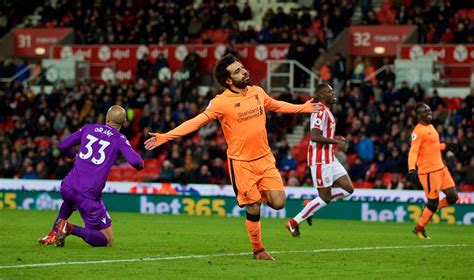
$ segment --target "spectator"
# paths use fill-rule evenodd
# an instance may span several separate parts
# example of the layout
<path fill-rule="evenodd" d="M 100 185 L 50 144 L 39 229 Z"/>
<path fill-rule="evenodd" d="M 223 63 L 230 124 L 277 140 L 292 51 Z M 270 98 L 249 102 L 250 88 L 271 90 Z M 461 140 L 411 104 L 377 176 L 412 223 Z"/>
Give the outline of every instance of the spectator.
<path fill-rule="evenodd" d="M 320 68 L 319 72 L 319 76 L 322 81 L 327 82 L 331 81 L 331 66 L 330 61 L 326 61 L 326 63 Z"/>
<path fill-rule="evenodd" d="M 408 85 L 407 81 L 402 81 L 402 83 L 401 87 L 398 91 L 398 100 L 399 100 L 401 104 L 406 104 L 410 98 L 414 97 L 414 93 L 413 92 L 408 86 Z"/>
<path fill-rule="evenodd" d="M 293 157 L 291 150 L 289 150 L 286 155 L 281 161 L 279 167 L 280 170 L 288 171 L 291 170 L 296 170 L 297 166 L 297 162 Z"/>
<path fill-rule="evenodd" d="M 168 160 L 165 160 L 162 165 L 160 169 L 160 174 L 158 180 L 160 182 L 173 182 L 174 176 L 174 167 L 172 163 Z"/>
<path fill-rule="evenodd" d="M 253 18 L 252 11 L 248 1 L 244 3 L 244 6 L 243 11 L 242 11 L 240 19 L 245 21 L 250 20 Z"/>
<path fill-rule="evenodd" d="M 405 162 L 400 154 L 399 150 L 397 148 L 393 148 L 390 153 L 390 155 L 387 159 L 386 165 L 386 172 L 395 173 L 402 173 L 406 168 L 406 162 Z"/>
<path fill-rule="evenodd" d="M 194 172 L 192 172 L 190 178 L 190 182 L 203 184 L 207 184 L 211 183 L 212 174 L 211 173 L 208 166 L 204 164 L 205 165 L 201 165 L 199 169 L 194 170 Z"/>
<path fill-rule="evenodd" d="M 15 170 L 11 164 L 9 160 L 4 160 L 3 166 L 0 170 L 0 171 L 1 176 L 0 177 L 5 178 L 14 178 L 16 173 Z"/>
<path fill-rule="evenodd" d="M 359 142 L 357 143 L 356 148 L 357 154 L 361 161 L 366 162 L 364 163 L 369 163 L 374 159 L 374 155 L 375 151 L 374 150 L 374 144 L 371 138 L 370 138 L 366 136 L 367 132 L 364 127 L 361 131 L 361 138 Z"/>
<path fill-rule="evenodd" d="M 137 67 L 137 80 L 141 79 L 146 80 L 147 80 L 151 77 L 150 76 L 153 66 L 148 57 L 148 54 L 145 53 L 139 61 L 138 60 Z"/>
<path fill-rule="evenodd" d="M 359 158 L 356 158 L 354 162 L 349 171 L 350 176 L 353 181 L 357 181 L 362 182 L 365 178 L 366 173 L 368 169 L 368 165 L 360 160 Z"/>
<path fill-rule="evenodd" d="M 432 111 L 436 111 L 437 110 L 439 106 L 446 107 L 445 101 L 440 97 L 437 90 L 433 90 L 432 97 L 429 98 L 428 103 L 428 104 Z"/>
<path fill-rule="evenodd" d="M 340 93 L 343 86 L 345 82 L 346 76 L 346 69 L 345 60 L 342 54 L 338 53 L 335 57 L 336 60 L 331 68 L 332 70 L 332 76 L 334 83 L 334 88 L 337 95 L 338 97 Z"/>

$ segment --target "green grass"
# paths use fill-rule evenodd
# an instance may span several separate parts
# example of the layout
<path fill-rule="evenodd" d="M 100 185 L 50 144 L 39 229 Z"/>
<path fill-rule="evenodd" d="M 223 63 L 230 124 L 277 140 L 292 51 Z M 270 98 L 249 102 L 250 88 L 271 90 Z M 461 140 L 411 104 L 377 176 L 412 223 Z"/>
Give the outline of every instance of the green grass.
<path fill-rule="evenodd" d="M 48 232 L 56 213 L 45 211 L 23 211 L 1 210 L 0 215 L 0 266 L 8 266 L 43 263 L 165 257 L 169 256 L 210 255 L 201 258 L 48 266 L 44 267 L 0 268 L 0 279 L 50 279 L 54 278 L 73 279 L 159 279 L 168 278 L 179 279 L 202 278 L 255 279 L 294 279 L 322 277 L 326 279 L 392 278 L 405 279 L 474 279 L 474 227 L 440 224 L 427 227 L 432 240 L 419 240 L 410 232 L 414 224 L 378 223 L 366 223 L 350 221 L 316 220 L 314 227 L 302 226 L 302 237 L 293 239 L 283 227 L 284 219 L 262 219 L 264 245 L 268 251 L 275 251 L 276 262 L 254 261 L 251 255 L 211 256 L 217 254 L 250 253 L 251 249 L 242 218 L 200 217 L 160 215 L 144 215 L 128 213 L 112 213 L 115 241 L 113 248 L 93 248 L 75 236 L 68 237 L 64 248 L 38 245 L 37 240 Z M 287 252 L 294 251 L 339 248 L 376 247 L 382 246 L 417 246 L 417 248 L 316 252 Z M 465 247 L 418 247 L 426 245 L 442 245 L 469 244 Z M 71 222 L 83 225 L 78 215 L 74 214 Z"/>

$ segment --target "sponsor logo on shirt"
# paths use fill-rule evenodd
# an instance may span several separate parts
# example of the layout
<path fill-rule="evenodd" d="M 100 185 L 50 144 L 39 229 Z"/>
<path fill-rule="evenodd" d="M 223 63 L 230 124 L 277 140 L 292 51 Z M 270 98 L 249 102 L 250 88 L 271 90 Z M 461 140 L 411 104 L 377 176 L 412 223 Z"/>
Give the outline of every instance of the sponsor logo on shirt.
<path fill-rule="evenodd" d="M 263 110 L 261 106 L 260 106 L 253 109 L 245 111 L 246 112 L 239 112 L 237 121 L 240 123 L 240 122 L 247 121 L 254 118 L 261 116 L 263 114 Z"/>

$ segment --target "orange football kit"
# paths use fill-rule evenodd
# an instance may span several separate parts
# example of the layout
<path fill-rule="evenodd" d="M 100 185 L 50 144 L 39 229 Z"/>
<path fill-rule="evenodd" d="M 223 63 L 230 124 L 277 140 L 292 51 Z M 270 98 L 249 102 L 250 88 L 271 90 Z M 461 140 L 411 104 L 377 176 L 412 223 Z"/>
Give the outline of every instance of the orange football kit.
<path fill-rule="evenodd" d="M 439 135 L 433 125 L 426 125 L 418 124 L 412 132 L 412 141 L 409 153 L 408 164 L 409 171 L 418 168 L 418 176 L 428 199 L 438 199 L 440 191 L 450 188 L 455 186 L 454 180 L 442 160 L 441 151 L 445 149 L 447 145 L 439 143 Z"/>
<path fill-rule="evenodd" d="M 284 186 L 268 142 L 266 127 L 266 117 L 265 110 L 283 113 L 312 113 L 312 107 L 310 103 L 296 105 L 273 99 L 261 88 L 257 86 L 248 86 L 244 92 L 240 93 L 233 92 L 228 89 L 211 100 L 206 110 L 193 119 L 189 120 L 165 134 L 157 134 L 157 144 L 160 145 L 170 140 L 178 138 L 194 131 L 216 119 L 220 122 L 228 147 L 227 153 L 232 184 L 237 197 L 238 204 L 241 206 L 254 203 L 262 199 L 261 192 L 265 190 L 279 190 L 284 191 Z"/>

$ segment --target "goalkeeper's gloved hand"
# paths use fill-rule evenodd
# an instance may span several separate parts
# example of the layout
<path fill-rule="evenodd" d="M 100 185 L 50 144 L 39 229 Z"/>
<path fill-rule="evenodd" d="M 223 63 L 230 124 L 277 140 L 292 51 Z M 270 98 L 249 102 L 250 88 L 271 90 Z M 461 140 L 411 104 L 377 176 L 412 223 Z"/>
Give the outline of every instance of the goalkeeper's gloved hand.
<path fill-rule="evenodd" d="M 406 177 L 407 181 L 412 182 L 410 183 L 416 184 L 418 180 L 418 175 L 416 170 L 414 169 L 411 170 L 410 169 Z"/>
<path fill-rule="evenodd" d="M 454 143 L 447 143 L 446 146 L 448 150 L 454 153 L 457 153 L 459 150 L 459 145 Z"/>

